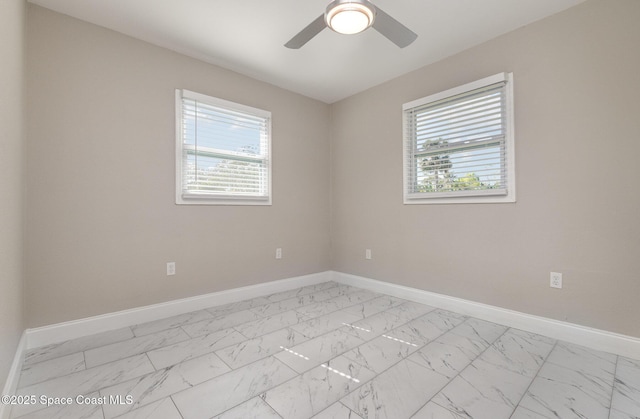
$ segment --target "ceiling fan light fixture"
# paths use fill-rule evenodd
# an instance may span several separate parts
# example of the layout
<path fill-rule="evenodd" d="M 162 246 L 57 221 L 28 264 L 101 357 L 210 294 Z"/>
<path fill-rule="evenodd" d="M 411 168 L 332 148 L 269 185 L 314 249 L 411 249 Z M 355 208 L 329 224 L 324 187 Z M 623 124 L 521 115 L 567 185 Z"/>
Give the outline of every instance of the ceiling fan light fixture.
<path fill-rule="evenodd" d="M 325 19 L 327 26 L 336 32 L 343 34 L 356 34 L 361 32 L 370 27 L 373 23 L 375 16 L 375 9 L 366 0 L 362 1 L 346 0 L 334 0 L 327 8 L 325 15 Z"/>
<path fill-rule="evenodd" d="M 299 49 L 327 27 L 338 33 L 345 34 L 356 34 L 372 27 L 378 32 L 399 47 L 403 48 L 409 45 L 416 39 L 417 35 L 401 23 L 367 0 L 332 0 L 327 7 L 324 14 L 322 14 L 315 19 L 286 43 L 285 47 L 292 49 Z"/>

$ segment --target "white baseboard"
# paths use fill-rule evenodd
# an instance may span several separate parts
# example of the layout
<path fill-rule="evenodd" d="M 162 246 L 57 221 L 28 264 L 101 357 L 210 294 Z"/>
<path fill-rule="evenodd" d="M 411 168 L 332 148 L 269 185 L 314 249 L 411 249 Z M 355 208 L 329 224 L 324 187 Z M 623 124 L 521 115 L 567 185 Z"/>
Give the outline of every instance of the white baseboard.
<path fill-rule="evenodd" d="M 11 395 L 16 394 L 16 391 L 24 359 L 24 355 L 27 341 L 26 332 L 23 332 L 18 344 L 10 370 L 1 395 Z M 11 412 L 11 405 L 0 403 L 0 419 L 9 419 Z"/>
<path fill-rule="evenodd" d="M 337 272 L 332 272 L 332 281 L 390 295 L 448 310 L 511 327 L 544 335 L 556 339 L 640 360 L 640 339 L 597 329 L 519 312 L 498 307 L 413 288 L 354 275 Z"/>
<path fill-rule="evenodd" d="M 532 332 L 596 349 L 621 355 L 640 360 L 640 339 L 610 332 L 506 309 L 498 307 L 354 275 L 331 271 L 317 273 L 269 282 L 127 310 L 26 330 L 21 341 L 16 357 L 22 357 L 25 350 L 106 331 L 120 328 L 220 305 L 329 281 L 350 285 L 449 310 L 481 319 Z M 21 367 L 21 359 L 16 368 Z"/>
<path fill-rule="evenodd" d="M 284 279 L 197 296 L 127 310 L 61 323 L 26 330 L 26 349 L 30 349 L 102 332 L 116 329 L 211 307 L 293 289 L 305 286 L 331 281 L 331 271 L 318 273 Z"/>

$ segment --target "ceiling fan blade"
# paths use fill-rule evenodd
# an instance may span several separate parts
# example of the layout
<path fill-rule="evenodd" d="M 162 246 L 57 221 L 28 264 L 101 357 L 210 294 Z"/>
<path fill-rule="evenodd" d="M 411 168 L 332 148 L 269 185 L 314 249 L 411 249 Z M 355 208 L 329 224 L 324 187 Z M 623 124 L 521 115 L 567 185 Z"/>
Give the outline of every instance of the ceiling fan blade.
<path fill-rule="evenodd" d="M 377 13 L 372 27 L 399 47 L 403 48 L 409 45 L 417 38 L 417 34 L 412 31 L 376 6 Z"/>
<path fill-rule="evenodd" d="M 324 18 L 324 14 L 322 14 L 301 31 L 285 44 L 285 47 L 293 49 L 298 49 L 304 45 L 324 29 L 326 25 Z"/>

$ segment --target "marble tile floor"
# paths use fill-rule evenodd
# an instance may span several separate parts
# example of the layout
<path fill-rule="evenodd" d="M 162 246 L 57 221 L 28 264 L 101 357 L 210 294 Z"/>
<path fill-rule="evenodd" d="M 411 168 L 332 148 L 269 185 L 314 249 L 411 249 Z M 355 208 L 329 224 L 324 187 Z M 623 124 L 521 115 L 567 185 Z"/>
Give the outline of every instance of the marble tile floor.
<path fill-rule="evenodd" d="M 11 418 L 120 419 L 340 418 L 491 419 L 640 419 L 640 362 L 401 299 L 331 282 L 327 282 L 142 324 L 31 350 L 26 355 L 17 395 L 35 396 L 35 403 L 14 406 Z M 51 401 L 50 407 L 43 403 L 43 396 Z"/>

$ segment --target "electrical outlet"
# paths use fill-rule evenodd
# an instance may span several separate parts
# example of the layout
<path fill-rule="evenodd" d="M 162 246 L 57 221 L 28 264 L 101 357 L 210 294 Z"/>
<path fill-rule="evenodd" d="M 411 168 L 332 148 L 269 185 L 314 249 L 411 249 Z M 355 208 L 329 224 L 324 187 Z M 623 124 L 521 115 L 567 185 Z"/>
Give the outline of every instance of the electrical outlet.
<path fill-rule="evenodd" d="M 365 253 L 365 257 L 367 260 L 371 260 L 372 258 L 372 256 L 371 249 L 366 249 Z"/>
<path fill-rule="evenodd" d="M 277 248 L 276 251 L 275 258 L 278 259 L 282 259 L 282 250 L 281 248 Z"/>
<path fill-rule="evenodd" d="M 175 262 L 169 262 L 166 264 L 167 274 L 168 276 L 175 275 L 176 273 L 176 266 Z"/>
<path fill-rule="evenodd" d="M 550 287 L 555 288 L 562 288 L 562 273 L 552 272 L 550 274 Z"/>

